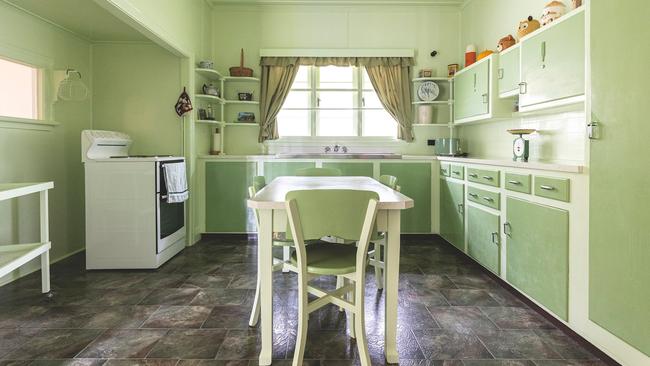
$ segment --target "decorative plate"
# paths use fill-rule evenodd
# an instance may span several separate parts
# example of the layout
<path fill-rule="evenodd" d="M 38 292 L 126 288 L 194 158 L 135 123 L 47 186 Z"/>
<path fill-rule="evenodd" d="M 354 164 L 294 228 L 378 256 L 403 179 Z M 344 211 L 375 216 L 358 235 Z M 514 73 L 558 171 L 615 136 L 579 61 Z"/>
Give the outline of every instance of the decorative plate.
<path fill-rule="evenodd" d="M 422 83 L 418 86 L 417 92 L 418 98 L 422 101 L 434 101 L 439 95 L 439 87 L 435 82 L 431 81 L 427 81 Z"/>

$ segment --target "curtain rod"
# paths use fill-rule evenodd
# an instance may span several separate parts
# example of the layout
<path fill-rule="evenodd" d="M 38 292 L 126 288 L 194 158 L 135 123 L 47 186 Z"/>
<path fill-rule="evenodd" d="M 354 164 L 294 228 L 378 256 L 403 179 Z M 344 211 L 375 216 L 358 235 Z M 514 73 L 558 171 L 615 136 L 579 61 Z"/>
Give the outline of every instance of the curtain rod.
<path fill-rule="evenodd" d="M 416 52 L 412 49 L 260 49 L 260 57 L 414 57 Z"/>

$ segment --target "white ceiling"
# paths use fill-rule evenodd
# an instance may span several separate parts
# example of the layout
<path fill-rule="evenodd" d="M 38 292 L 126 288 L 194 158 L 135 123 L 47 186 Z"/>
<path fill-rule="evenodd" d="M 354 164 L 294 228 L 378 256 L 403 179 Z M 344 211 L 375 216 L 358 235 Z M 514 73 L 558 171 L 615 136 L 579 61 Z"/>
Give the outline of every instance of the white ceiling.
<path fill-rule="evenodd" d="M 216 5 L 231 4 L 229 5 L 240 4 L 267 5 L 429 5 L 460 6 L 468 0 L 208 0 L 211 4 Z"/>
<path fill-rule="evenodd" d="M 141 41 L 147 41 L 147 38 L 114 16 L 91 0 L 3 0 L 6 2 L 29 12 L 61 27 L 90 41 L 116 41 L 120 42 Z"/>

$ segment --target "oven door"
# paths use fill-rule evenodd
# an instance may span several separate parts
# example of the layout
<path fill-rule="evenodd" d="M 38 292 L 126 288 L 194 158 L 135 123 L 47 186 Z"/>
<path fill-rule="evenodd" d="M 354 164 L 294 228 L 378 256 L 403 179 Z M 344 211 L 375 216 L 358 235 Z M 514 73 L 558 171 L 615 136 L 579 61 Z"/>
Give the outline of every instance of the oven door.
<path fill-rule="evenodd" d="M 165 162 L 161 162 L 157 170 L 158 180 L 158 191 L 156 195 L 157 209 L 157 253 L 160 253 L 169 247 L 185 237 L 185 202 L 177 203 L 168 203 L 166 200 L 167 193 L 162 168 Z"/>

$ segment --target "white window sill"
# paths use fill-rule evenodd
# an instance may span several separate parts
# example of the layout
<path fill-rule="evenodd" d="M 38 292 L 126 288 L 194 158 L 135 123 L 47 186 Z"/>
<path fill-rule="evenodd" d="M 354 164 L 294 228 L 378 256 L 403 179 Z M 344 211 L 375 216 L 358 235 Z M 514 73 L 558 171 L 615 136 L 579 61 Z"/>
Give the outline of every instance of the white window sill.
<path fill-rule="evenodd" d="M 38 130 L 49 130 L 60 125 L 58 122 L 46 120 L 40 120 L 21 118 L 4 116 L 0 116 L 0 128 L 15 129 Z"/>
<path fill-rule="evenodd" d="M 326 146 L 334 147 L 334 145 L 345 146 L 350 153 L 392 153 L 397 151 L 407 142 L 395 138 L 385 137 L 286 137 L 276 140 L 271 140 L 264 142 L 269 154 L 294 153 L 299 152 L 304 153 L 323 152 Z"/>

